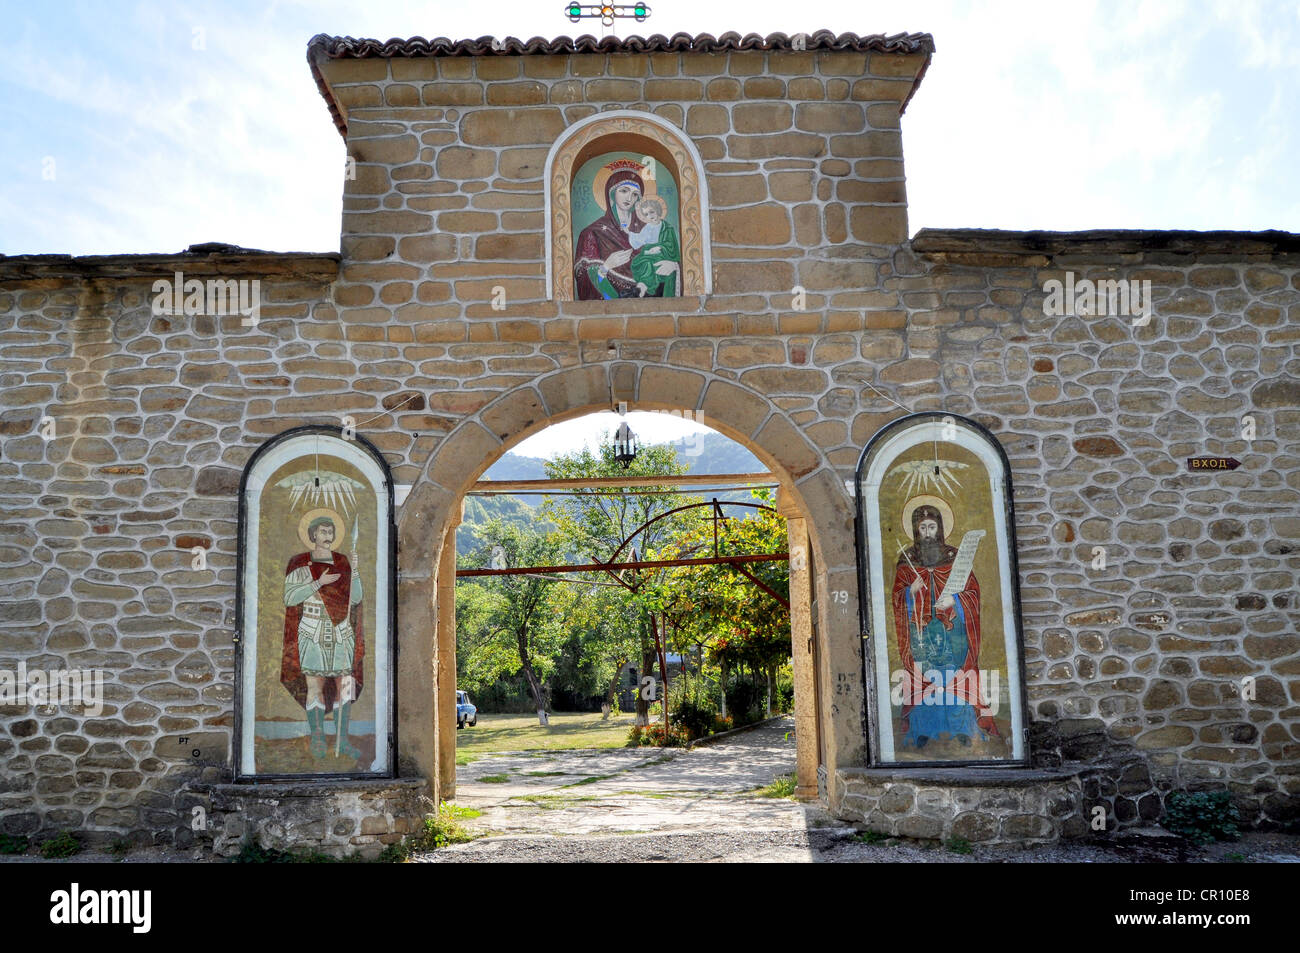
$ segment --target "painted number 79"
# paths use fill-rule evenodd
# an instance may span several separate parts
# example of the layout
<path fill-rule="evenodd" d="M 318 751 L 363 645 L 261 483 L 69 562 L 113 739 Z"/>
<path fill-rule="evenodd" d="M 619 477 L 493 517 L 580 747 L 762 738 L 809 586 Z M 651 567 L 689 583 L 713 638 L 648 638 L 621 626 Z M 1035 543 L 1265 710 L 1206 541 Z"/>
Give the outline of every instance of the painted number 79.
<path fill-rule="evenodd" d="M 839 605 L 847 605 L 848 599 L 848 594 L 847 590 L 836 590 L 831 593 L 833 603 Z"/>

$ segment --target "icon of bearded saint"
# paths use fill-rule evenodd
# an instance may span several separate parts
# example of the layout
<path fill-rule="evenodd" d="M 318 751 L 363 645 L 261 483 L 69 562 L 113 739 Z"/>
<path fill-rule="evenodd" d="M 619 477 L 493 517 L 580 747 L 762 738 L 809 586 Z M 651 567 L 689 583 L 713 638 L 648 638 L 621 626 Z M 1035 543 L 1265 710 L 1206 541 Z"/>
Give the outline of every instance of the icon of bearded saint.
<path fill-rule="evenodd" d="M 937 506 L 924 502 L 911 511 L 912 546 L 901 553 L 895 570 L 892 599 L 896 632 L 903 669 L 901 727 L 904 745 L 923 749 L 931 740 L 947 736 L 968 747 L 978 730 L 982 737 L 999 734 L 981 694 L 978 663 L 980 640 L 980 588 L 973 571 L 962 590 L 952 595 L 941 595 L 952 572 L 957 549 L 945 543 L 944 512 Z"/>

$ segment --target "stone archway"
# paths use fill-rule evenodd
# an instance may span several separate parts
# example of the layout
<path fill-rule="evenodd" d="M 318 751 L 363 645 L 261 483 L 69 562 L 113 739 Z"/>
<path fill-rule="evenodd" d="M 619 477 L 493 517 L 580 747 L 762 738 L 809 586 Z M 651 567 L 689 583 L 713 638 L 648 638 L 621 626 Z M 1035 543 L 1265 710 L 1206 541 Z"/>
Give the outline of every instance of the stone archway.
<path fill-rule="evenodd" d="M 770 398 L 715 374 L 646 363 L 615 362 L 566 368 L 504 393 L 457 426 L 432 453 L 398 516 L 398 766 L 400 775 L 428 777 L 440 797 L 447 797 L 454 785 L 454 535 L 464 494 L 489 466 L 512 446 L 549 425 L 626 402 L 630 410 L 692 410 L 710 427 L 749 448 L 777 476 L 781 514 L 787 519 L 792 554 L 802 545 L 808 557 L 797 568 L 792 559 L 791 600 L 800 795 L 813 796 L 817 793 L 819 765 L 826 770 L 821 782 L 834 807 L 835 766 L 862 763 L 864 742 L 854 554 L 852 546 L 852 509 L 844 488 L 821 453 Z M 817 600 L 816 592 L 843 594 Z"/>

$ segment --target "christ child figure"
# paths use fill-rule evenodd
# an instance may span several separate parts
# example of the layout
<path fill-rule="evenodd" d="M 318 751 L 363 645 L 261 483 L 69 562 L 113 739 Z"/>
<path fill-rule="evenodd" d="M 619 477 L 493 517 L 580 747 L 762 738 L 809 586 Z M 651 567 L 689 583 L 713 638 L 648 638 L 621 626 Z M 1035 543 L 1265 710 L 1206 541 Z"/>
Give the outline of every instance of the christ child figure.
<path fill-rule="evenodd" d="M 636 214 L 644 224 L 640 230 L 627 236 L 635 252 L 630 266 L 640 296 L 675 297 L 680 266 L 680 248 L 675 230 L 665 219 L 667 207 L 661 198 L 651 196 L 642 199 L 636 206 Z"/>

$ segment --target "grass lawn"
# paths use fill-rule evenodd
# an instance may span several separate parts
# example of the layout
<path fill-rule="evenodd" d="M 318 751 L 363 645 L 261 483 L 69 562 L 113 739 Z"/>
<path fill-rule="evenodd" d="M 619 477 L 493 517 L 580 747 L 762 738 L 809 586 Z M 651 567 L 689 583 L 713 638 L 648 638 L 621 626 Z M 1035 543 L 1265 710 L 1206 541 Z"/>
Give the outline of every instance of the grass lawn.
<path fill-rule="evenodd" d="M 512 714 L 500 715 L 479 713 L 477 726 L 465 728 L 456 732 L 457 750 L 457 765 L 467 764 L 491 752 L 536 750 L 541 751 L 623 747 L 635 719 L 632 713 L 603 720 L 600 713 L 558 713 L 549 715 L 550 727 L 541 728 L 535 714 L 521 715 Z"/>

